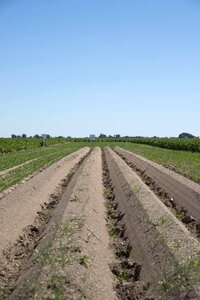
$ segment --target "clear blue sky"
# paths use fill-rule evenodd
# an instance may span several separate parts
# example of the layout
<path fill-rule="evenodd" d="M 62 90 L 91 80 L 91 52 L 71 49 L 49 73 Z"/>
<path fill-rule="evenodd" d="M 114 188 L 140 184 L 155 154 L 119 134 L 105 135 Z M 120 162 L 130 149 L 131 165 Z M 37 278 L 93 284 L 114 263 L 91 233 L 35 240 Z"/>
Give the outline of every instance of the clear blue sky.
<path fill-rule="evenodd" d="M 184 131 L 200 136 L 200 0 L 56 0 L 0 0 L 0 136 L 5 137 L 13 133 L 18 134 L 25 133 L 29 135 L 48 133 L 52 135 L 88 136 L 91 132 L 98 135 L 101 133 L 110 134 L 153 136 L 175 136 Z"/>

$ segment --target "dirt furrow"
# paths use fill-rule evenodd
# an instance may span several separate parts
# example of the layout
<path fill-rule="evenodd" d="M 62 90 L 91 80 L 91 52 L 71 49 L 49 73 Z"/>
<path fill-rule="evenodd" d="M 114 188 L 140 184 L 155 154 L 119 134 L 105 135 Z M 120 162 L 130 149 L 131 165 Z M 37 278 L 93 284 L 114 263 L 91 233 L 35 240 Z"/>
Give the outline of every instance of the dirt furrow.
<path fill-rule="evenodd" d="M 126 161 L 129 166 L 131 166 L 149 187 L 163 202 L 167 206 L 173 208 L 177 213 L 177 217 L 182 220 L 182 222 L 188 225 L 196 235 L 200 237 L 200 187 L 199 185 L 184 177 L 159 165 L 140 156 L 120 148 L 118 146 L 113 150 L 118 154 Z"/>
<path fill-rule="evenodd" d="M 77 171 L 73 177 L 62 197 L 55 211 L 53 222 L 49 223 L 49 232 L 54 231 L 54 234 L 47 234 L 46 237 L 37 248 L 32 259 L 32 264 L 21 276 L 18 281 L 12 294 L 11 299 L 96 299 L 100 300 L 109 299 L 117 299 L 113 286 L 114 277 L 110 269 L 109 265 L 113 260 L 113 256 L 112 251 L 109 245 L 109 237 L 106 225 L 106 215 L 105 200 L 103 195 L 101 149 L 95 148 Z"/>
<path fill-rule="evenodd" d="M 129 256 L 141 266 L 141 270 L 138 283 L 142 290 L 146 289 L 146 294 L 139 299 L 149 297 L 167 299 L 198 299 L 199 295 L 199 282 L 200 262 L 199 258 L 200 248 L 199 242 L 190 234 L 182 223 L 178 221 L 175 217 L 169 210 L 118 155 L 110 149 L 105 150 L 111 178 L 114 188 L 113 190 L 118 211 L 122 213 L 122 220 L 125 225 L 124 230 L 124 235 L 129 241 L 132 248 Z"/>
<path fill-rule="evenodd" d="M 73 167 L 78 163 L 81 158 L 89 152 L 89 148 L 84 148 L 62 159 L 49 167 L 42 172 L 37 175 L 27 182 L 20 186 L 13 192 L 1 199 L 0 204 L 0 228 L 1 226 L 0 237 L 1 242 L 0 245 L 0 258 L 2 253 L 10 244 L 14 243 L 19 236 L 23 233 L 23 229 L 34 222 L 35 217 L 38 211 L 41 211 L 44 204 L 48 202 L 50 195 L 58 192 L 61 180 L 65 178 Z"/>

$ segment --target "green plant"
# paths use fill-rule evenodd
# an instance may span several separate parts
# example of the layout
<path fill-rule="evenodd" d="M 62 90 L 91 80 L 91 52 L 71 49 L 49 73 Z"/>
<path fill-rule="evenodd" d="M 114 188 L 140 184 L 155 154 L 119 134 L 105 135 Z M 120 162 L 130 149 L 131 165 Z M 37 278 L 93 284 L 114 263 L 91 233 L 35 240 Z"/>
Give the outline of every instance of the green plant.
<path fill-rule="evenodd" d="M 170 218 L 169 217 L 165 215 L 166 216 L 162 216 L 158 221 L 157 224 L 162 227 L 165 228 L 170 226 L 171 222 L 170 223 Z"/>
<path fill-rule="evenodd" d="M 69 200 L 72 202 L 76 202 L 80 201 L 80 200 L 79 196 L 75 195 Z"/>
<path fill-rule="evenodd" d="M 187 292 L 192 290 L 194 285 L 200 282 L 200 257 L 195 257 L 197 258 L 189 258 L 185 261 L 178 263 L 176 263 L 172 269 L 163 278 L 159 283 L 160 288 L 163 293 L 167 295 L 179 294 L 186 291 Z"/>
<path fill-rule="evenodd" d="M 103 194 L 105 198 L 110 199 L 112 199 L 113 195 L 111 190 L 106 188 L 103 189 Z"/>
<path fill-rule="evenodd" d="M 82 266 L 83 265 L 87 267 L 89 259 L 90 258 L 86 255 L 83 255 L 79 257 L 79 262 Z"/>

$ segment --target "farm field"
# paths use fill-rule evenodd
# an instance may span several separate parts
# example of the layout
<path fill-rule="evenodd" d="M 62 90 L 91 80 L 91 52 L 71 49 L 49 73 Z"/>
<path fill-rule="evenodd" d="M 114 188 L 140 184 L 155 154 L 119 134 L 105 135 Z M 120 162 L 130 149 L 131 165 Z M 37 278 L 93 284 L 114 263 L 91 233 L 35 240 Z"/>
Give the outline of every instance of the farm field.
<path fill-rule="evenodd" d="M 17 151 L 1 155 L 0 160 L 0 192 L 18 183 L 22 180 L 30 176 L 55 162 L 65 156 L 81 148 L 81 145 L 77 144 L 70 145 L 67 143 L 63 144 L 59 144 L 41 148 L 22 151 Z"/>
<path fill-rule="evenodd" d="M 1 177 L 5 178 L 6 186 L 12 186 L 12 182 L 8 180 L 9 176 L 16 182 L 33 175 L 9 193 L 2 194 L 0 202 L 1 225 L 0 240 L 0 299 L 127 299 L 200 299 L 200 245 L 199 241 L 200 235 L 200 185 L 164 167 L 170 159 L 175 162 L 179 158 L 172 152 L 181 153 L 192 160 L 192 155 L 196 158 L 198 153 L 192 153 L 181 151 L 173 151 L 161 160 L 161 153 L 172 151 L 149 146 L 129 143 L 75 142 L 4 154 L 1 158 Z"/>
<path fill-rule="evenodd" d="M 160 164 L 169 169 L 189 178 L 195 182 L 200 183 L 200 153 L 196 152 L 184 151 L 167 149 L 163 149 L 147 145 L 131 143 L 120 143 L 119 146 L 125 149 L 135 153 Z"/>

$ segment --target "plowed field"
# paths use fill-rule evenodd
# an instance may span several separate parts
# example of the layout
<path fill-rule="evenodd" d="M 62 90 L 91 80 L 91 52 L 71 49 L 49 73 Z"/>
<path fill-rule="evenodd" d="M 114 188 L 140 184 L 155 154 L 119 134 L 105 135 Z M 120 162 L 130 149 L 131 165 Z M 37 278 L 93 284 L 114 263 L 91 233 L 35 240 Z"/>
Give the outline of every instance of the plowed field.
<path fill-rule="evenodd" d="M 142 157 L 120 148 L 93 148 L 85 147 L 56 162 L 17 187 L 0 199 L 0 299 L 119 299 L 200 299 L 200 186 L 192 181 Z"/>

